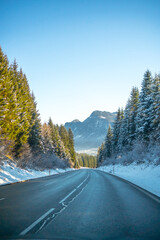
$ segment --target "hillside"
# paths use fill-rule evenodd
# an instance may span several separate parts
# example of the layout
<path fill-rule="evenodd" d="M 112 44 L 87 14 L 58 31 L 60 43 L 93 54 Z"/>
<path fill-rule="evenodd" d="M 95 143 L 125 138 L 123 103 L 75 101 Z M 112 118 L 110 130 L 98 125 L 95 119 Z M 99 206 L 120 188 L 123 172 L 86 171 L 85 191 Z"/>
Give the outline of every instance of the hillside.
<path fill-rule="evenodd" d="M 95 153 L 96 152 L 98 148 L 104 140 L 106 135 L 109 124 L 112 126 L 116 115 L 116 113 L 112 113 L 104 111 L 93 111 L 90 116 L 82 122 L 76 119 L 75 121 L 65 123 L 65 125 L 66 129 L 67 129 L 71 128 L 73 132 L 74 136 L 75 146 L 76 151 L 81 152 Z"/>

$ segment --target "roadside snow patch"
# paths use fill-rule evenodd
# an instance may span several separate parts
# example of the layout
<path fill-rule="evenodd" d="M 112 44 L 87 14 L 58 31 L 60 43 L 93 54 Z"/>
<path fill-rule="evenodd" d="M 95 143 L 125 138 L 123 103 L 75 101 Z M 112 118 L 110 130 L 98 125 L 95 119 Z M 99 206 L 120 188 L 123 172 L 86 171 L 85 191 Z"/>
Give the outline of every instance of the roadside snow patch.
<path fill-rule="evenodd" d="M 1 164 L 0 167 L 0 185 L 22 181 L 30 179 L 32 179 L 46 176 L 51 175 L 62 173 L 64 172 L 74 170 L 70 168 L 64 169 L 58 169 L 50 170 L 38 171 L 31 169 L 27 169 L 27 170 L 19 168 L 16 165 L 16 163 L 9 161 L 4 161 L 2 166 Z"/>

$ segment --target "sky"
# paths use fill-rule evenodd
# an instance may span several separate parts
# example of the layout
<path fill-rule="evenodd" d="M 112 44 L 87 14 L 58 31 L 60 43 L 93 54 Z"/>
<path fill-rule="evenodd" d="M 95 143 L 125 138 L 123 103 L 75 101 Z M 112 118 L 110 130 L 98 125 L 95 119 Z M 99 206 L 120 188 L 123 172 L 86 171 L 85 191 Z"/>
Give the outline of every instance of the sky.
<path fill-rule="evenodd" d="M 124 107 L 130 94 L 131 89 L 134 85 L 140 88 L 144 73 L 148 68 L 153 74 L 160 73 L 160 0 L 49 0 L 0 0 L 0 44 L 4 53 L 7 54 L 10 64 L 15 59 L 26 75 L 31 89 L 35 95 L 42 122 L 47 121 L 50 116 L 54 123 L 62 124 L 75 119 L 82 121 L 90 115 L 95 110 L 115 112 L 120 107 Z"/>

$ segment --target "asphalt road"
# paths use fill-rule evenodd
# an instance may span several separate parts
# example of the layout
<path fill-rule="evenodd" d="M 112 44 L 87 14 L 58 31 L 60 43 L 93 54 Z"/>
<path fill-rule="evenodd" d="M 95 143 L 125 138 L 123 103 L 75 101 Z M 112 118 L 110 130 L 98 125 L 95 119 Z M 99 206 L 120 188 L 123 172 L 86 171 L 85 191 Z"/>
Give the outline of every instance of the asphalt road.
<path fill-rule="evenodd" d="M 160 202 L 143 193 L 133 186 L 122 180 L 110 175 L 97 170 L 87 169 L 82 169 L 61 174 L 29 181 L 22 183 L 14 184 L 0 187 L 0 239 L 91 239 L 108 239 L 141 240 L 145 239 L 150 240 L 155 239 L 160 240 Z"/>

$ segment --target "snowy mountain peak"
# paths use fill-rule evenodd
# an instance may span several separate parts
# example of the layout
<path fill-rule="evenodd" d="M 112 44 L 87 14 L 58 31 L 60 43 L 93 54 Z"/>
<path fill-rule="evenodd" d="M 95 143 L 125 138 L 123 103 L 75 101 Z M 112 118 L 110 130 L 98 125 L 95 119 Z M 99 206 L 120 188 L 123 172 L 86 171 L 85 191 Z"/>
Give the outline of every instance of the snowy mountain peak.
<path fill-rule="evenodd" d="M 75 120 L 71 122 L 67 122 L 65 125 L 66 129 L 67 129 L 71 128 L 73 132 L 74 136 L 75 146 L 76 151 L 85 151 L 89 149 L 98 149 L 98 148 L 104 140 L 107 133 L 107 130 L 110 123 L 111 127 L 113 123 L 116 116 L 116 113 L 112 113 L 103 111 L 99 111 L 97 110 L 93 112 L 92 112 L 90 116 L 82 122 Z"/>
<path fill-rule="evenodd" d="M 80 122 L 82 121 L 80 121 L 77 119 L 76 119 L 71 122 L 73 123 Z"/>
<path fill-rule="evenodd" d="M 97 111 L 92 112 L 90 116 L 91 118 L 95 118 L 108 119 L 106 120 L 111 119 L 113 118 L 113 114 L 114 115 L 117 113 L 112 113 L 105 111 L 101 111 L 95 110 Z"/>

